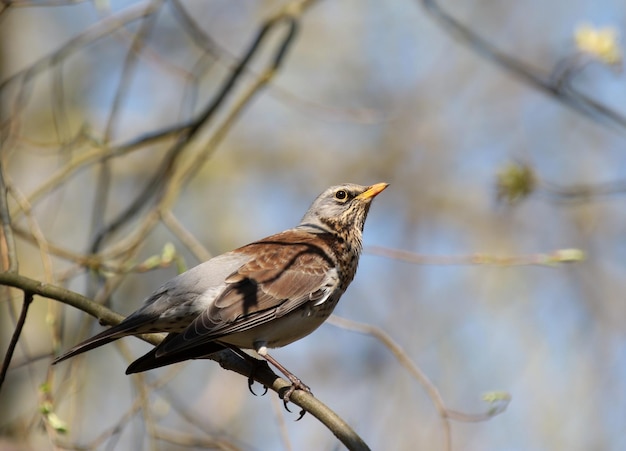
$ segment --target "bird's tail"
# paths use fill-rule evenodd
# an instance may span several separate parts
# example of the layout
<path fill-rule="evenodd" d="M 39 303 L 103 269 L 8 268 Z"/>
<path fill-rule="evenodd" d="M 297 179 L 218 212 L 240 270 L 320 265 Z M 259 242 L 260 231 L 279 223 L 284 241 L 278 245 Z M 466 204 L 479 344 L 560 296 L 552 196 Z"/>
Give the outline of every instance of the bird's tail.
<path fill-rule="evenodd" d="M 157 357 L 157 353 L 161 347 L 180 334 L 174 333 L 170 333 L 163 341 L 162 343 L 151 350 L 147 353 L 130 364 L 126 371 L 126 375 L 137 373 L 188 360 L 195 359 L 201 359 L 206 358 L 212 354 L 227 349 L 218 342 L 211 342 L 195 348 L 191 348 L 182 352 Z"/>
<path fill-rule="evenodd" d="M 63 354 L 55 358 L 52 363 L 53 365 L 70 358 L 82 353 L 107 344 L 120 338 L 126 334 L 114 326 L 84 341 L 73 347 Z"/>

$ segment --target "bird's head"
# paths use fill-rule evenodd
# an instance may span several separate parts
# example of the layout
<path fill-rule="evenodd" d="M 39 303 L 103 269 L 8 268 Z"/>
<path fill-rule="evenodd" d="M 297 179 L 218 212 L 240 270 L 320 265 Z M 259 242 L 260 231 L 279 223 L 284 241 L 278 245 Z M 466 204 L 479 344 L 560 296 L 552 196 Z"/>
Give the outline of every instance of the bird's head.
<path fill-rule="evenodd" d="M 372 200 L 387 187 L 388 183 L 380 183 L 369 186 L 363 186 L 355 184 L 347 183 L 330 187 L 317 197 L 302 219 L 299 227 L 315 232 L 323 232 L 340 233 L 355 229 L 362 233 L 363 228 Z"/>

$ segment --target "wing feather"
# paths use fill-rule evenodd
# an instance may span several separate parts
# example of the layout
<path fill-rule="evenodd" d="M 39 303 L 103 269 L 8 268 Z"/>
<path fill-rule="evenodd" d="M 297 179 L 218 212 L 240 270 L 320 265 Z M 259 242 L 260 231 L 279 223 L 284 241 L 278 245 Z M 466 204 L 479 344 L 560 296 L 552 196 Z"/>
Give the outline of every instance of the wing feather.
<path fill-rule="evenodd" d="M 316 244 L 309 233 L 290 231 L 292 235 L 286 236 L 287 232 L 247 246 L 237 251 L 255 256 L 225 279 L 226 287 L 218 297 L 180 334 L 160 348 L 157 352 L 158 357 L 184 351 L 189 348 L 213 341 L 225 336 L 246 331 L 288 314 L 308 302 L 321 303 L 334 286 L 329 286 L 329 273 L 334 273 L 334 263 L 326 251 Z"/>

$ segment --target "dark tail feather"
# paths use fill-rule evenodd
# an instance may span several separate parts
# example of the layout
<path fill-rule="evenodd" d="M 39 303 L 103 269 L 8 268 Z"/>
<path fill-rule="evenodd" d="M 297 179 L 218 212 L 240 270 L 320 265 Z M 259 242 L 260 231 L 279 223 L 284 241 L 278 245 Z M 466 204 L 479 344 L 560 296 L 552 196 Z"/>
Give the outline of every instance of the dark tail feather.
<path fill-rule="evenodd" d="M 61 355 L 55 358 L 52 363 L 53 365 L 77 355 L 104 345 L 114 341 L 126 335 L 125 331 L 121 331 L 117 326 L 115 326 L 100 333 L 80 343 Z"/>
<path fill-rule="evenodd" d="M 215 342 L 211 342 L 197 347 L 188 349 L 179 353 L 169 354 L 157 357 L 156 354 L 160 348 L 178 335 L 177 333 L 169 333 L 163 342 L 141 357 L 130 364 L 126 371 L 126 375 L 141 372 L 181 362 L 186 360 L 207 358 L 210 355 L 226 349 L 223 345 Z"/>

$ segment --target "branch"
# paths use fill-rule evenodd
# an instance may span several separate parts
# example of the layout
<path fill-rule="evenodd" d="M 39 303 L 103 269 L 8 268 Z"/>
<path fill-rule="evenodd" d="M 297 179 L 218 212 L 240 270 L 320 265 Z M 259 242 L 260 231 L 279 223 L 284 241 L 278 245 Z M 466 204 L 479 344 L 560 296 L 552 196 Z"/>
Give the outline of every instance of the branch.
<path fill-rule="evenodd" d="M 549 74 L 507 54 L 499 50 L 487 40 L 479 36 L 475 31 L 458 21 L 442 8 L 438 4 L 435 0 L 418 0 L 426 10 L 441 26 L 444 30 L 480 55 L 496 64 L 529 85 L 553 97 L 573 110 L 599 123 L 612 125 L 622 132 L 626 130 L 626 117 L 574 89 L 567 83 L 563 84 Z"/>
<path fill-rule="evenodd" d="M 33 299 L 33 294 L 27 291 L 24 291 L 24 297 L 22 310 L 8 348 L 2 367 L 0 374 L 0 392 L 4 381 L 16 346 L 24 326 L 29 307 Z"/>
<path fill-rule="evenodd" d="M 439 255 L 425 255 L 399 249 L 395 249 L 378 246 L 369 246 L 363 250 L 366 253 L 385 257 L 414 264 L 423 265 L 485 265 L 505 267 L 512 266 L 542 266 L 553 267 L 558 264 L 573 263 L 584 261 L 586 257 L 584 251 L 574 248 L 558 249 L 550 253 L 540 253 L 527 255 L 507 256 L 499 256 L 483 253 L 476 253 L 468 255 L 451 256 Z"/>
<path fill-rule="evenodd" d="M 541 182 L 538 187 L 537 191 L 545 196 L 549 199 L 557 202 L 578 203 L 594 201 L 599 198 L 604 198 L 626 194 L 626 180 L 615 180 L 617 181 L 592 184 L 581 184 L 565 186 L 547 182 Z"/>
<path fill-rule="evenodd" d="M 124 317 L 93 301 L 86 297 L 74 292 L 55 285 L 49 284 L 21 275 L 13 273 L 0 273 L 0 285 L 10 286 L 16 288 L 47 298 L 55 300 L 83 311 L 96 318 L 103 324 L 113 325 L 122 321 Z M 145 340 L 153 344 L 158 344 L 157 335 L 153 334 L 151 339 Z"/>
<path fill-rule="evenodd" d="M 204 128 L 208 125 L 215 114 L 233 92 L 236 85 L 252 60 L 259 52 L 269 33 L 283 22 L 287 22 L 290 30 L 278 45 L 267 73 L 262 76 L 253 90 L 239 102 L 227 121 L 220 127 L 207 148 L 213 150 L 231 126 L 238 114 L 251 99 L 254 94 L 271 79 L 283 62 L 287 51 L 294 39 L 297 26 L 298 15 L 309 5 L 310 1 L 302 2 L 299 7 L 288 7 L 266 21 L 261 27 L 242 59 L 226 79 L 217 94 L 189 125 L 167 152 L 160 166 L 141 192 L 109 225 L 96 236 L 90 248 L 92 253 L 96 253 L 103 241 L 110 235 L 119 229 L 143 209 L 152 197 L 162 197 L 166 194 L 164 188 L 169 185 L 162 180 L 168 179 L 174 170 L 175 163 L 180 155 L 187 147 L 190 141 Z M 202 152 L 203 159 L 207 152 Z M 197 170 L 200 166 L 194 166 Z"/>
<path fill-rule="evenodd" d="M 0 222 L 2 226 L 2 230 L 0 236 L 0 248 L 6 252 L 2 252 L 6 257 L 8 261 L 0 261 L 0 268 L 6 264 L 7 270 L 10 272 L 17 272 L 18 268 L 18 265 L 16 249 L 14 237 L 11 225 L 11 217 L 9 211 L 7 197 L 7 189 L 4 178 L 2 164 L 0 161 Z"/>
<path fill-rule="evenodd" d="M 124 317 L 93 301 L 79 294 L 54 285 L 43 283 L 18 274 L 10 273 L 0 273 L 0 285 L 5 285 L 17 288 L 29 293 L 38 295 L 64 303 L 85 312 L 94 317 L 98 318 L 101 324 L 108 325 L 115 325 L 121 322 Z M 290 397 L 290 401 L 310 413 L 329 429 L 349 450 L 364 451 L 370 449 L 367 445 L 351 427 L 333 411 L 312 395 L 297 389 Z M 265 365 L 254 366 L 227 349 L 209 358 L 216 361 L 224 368 L 238 373 L 247 378 L 252 375 L 254 380 L 273 390 L 282 398 L 291 385 L 289 382 L 279 377 Z M 143 340 L 155 345 L 159 344 L 163 338 L 159 333 L 139 336 Z"/>
<path fill-rule="evenodd" d="M 327 322 L 337 327 L 372 336 L 383 344 L 422 386 L 432 401 L 441 419 L 444 435 L 444 450 L 452 450 L 452 437 L 450 419 L 465 422 L 475 422 L 484 421 L 503 412 L 507 408 L 510 397 L 507 393 L 494 395 L 486 400 L 495 405 L 488 412 L 479 414 L 468 414 L 452 410 L 447 407 L 439 391 L 426 375 L 408 356 L 402 347 L 394 341 L 392 337 L 383 330 L 374 326 L 331 315 Z"/>

